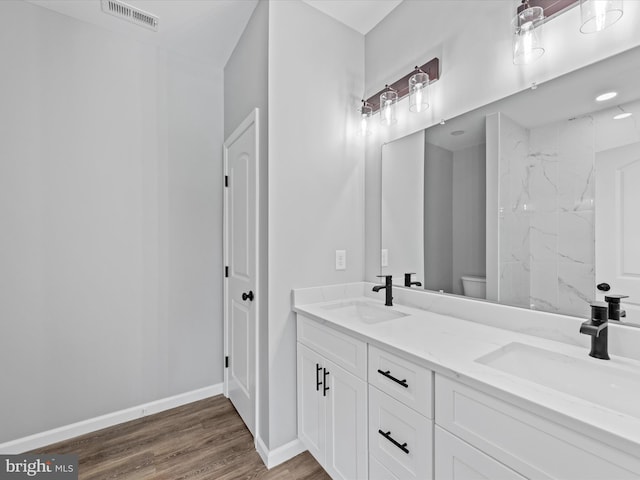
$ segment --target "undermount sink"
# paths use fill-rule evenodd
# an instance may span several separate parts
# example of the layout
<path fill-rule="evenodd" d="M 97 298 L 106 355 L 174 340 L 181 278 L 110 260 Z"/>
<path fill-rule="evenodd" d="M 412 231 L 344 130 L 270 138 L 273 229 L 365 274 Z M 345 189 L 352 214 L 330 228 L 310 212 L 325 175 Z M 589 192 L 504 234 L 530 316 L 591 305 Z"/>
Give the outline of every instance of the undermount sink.
<path fill-rule="evenodd" d="M 600 405 L 618 412 L 640 418 L 640 372 L 634 373 L 620 369 L 602 360 L 579 359 L 548 350 L 513 342 L 474 361 L 480 363 L 535 383 Z"/>
<path fill-rule="evenodd" d="M 407 316 L 407 314 L 398 311 L 391 308 L 360 300 L 354 300 L 326 306 L 322 308 L 332 311 L 335 314 L 347 319 L 356 319 L 368 324 L 373 324 Z"/>

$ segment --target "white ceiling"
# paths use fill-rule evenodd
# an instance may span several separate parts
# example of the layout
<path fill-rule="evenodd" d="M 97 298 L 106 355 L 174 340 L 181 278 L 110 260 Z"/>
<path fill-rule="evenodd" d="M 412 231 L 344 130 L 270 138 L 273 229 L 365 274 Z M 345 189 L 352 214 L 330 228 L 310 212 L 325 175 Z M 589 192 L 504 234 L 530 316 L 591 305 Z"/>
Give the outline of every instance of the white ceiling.
<path fill-rule="evenodd" d="M 301 0 L 306 3 L 350 27 L 362 34 L 365 35 L 404 0 Z"/>
<path fill-rule="evenodd" d="M 31 3 L 138 40 L 165 48 L 190 57 L 195 57 L 222 68 L 230 56 L 256 5 L 258 0 L 123 0 L 128 4 L 146 11 L 159 17 L 159 30 L 155 32 L 102 12 L 100 0 L 26 0 Z"/>
<path fill-rule="evenodd" d="M 59 13 L 115 32 L 145 43 L 156 45 L 189 57 L 195 57 L 222 68 L 225 65 L 242 33 L 259 0 L 123 0 L 127 3 L 159 17 L 159 30 L 155 32 L 102 12 L 100 0 L 25 0 L 31 3 L 55 11 Z M 301 0 L 365 35 L 396 7 L 400 4 L 403 0 Z"/>

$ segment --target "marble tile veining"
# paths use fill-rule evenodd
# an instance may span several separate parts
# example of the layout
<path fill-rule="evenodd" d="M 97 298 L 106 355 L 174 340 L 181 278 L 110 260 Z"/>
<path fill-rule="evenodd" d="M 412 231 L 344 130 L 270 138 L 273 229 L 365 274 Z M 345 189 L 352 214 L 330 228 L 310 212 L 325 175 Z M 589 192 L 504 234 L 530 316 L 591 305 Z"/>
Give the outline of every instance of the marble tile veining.
<path fill-rule="evenodd" d="M 502 115 L 500 135 L 501 155 L 499 166 L 502 184 L 510 188 L 501 190 L 499 204 L 510 207 L 502 217 L 499 226 L 501 274 L 499 290 L 500 302 L 553 312 L 582 315 L 593 296 L 594 232 L 594 202 L 595 120 L 593 115 L 527 129 Z M 531 278 L 525 281 L 518 272 L 529 271 Z"/>

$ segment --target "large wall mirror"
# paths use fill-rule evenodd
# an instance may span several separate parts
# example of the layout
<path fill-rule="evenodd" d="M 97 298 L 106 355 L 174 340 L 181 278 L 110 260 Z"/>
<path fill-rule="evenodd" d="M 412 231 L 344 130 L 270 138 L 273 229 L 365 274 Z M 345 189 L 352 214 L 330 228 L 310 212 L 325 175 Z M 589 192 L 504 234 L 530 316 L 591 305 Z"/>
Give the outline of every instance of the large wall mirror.
<path fill-rule="evenodd" d="M 473 297 L 515 306 L 587 318 L 591 300 L 601 300 L 608 283 L 611 293 L 630 295 L 624 301 L 627 323 L 640 324 L 640 48 L 636 48 L 429 128 L 382 145 L 381 274 L 393 276 L 395 285 L 406 286 L 406 274 L 411 272 L 411 287 Z M 616 97 L 597 102 L 596 96 L 615 91 Z"/>

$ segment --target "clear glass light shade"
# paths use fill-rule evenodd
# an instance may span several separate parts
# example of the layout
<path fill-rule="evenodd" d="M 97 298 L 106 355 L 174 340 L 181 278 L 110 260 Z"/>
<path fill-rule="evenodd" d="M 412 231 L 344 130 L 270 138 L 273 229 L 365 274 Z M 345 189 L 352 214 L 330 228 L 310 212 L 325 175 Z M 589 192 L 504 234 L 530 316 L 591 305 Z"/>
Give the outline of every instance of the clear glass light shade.
<path fill-rule="evenodd" d="M 410 111 L 418 113 L 425 111 L 429 106 L 429 88 L 428 90 L 429 82 L 429 78 L 427 74 L 423 72 L 419 72 L 410 77 L 409 82 L 409 107 Z"/>
<path fill-rule="evenodd" d="M 598 32 L 610 26 L 619 20 L 623 14 L 623 0 L 580 0 L 581 22 L 580 32 L 587 34 Z"/>
<path fill-rule="evenodd" d="M 372 107 L 368 103 L 364 103 L 359 110 L 360 116 L 360 123 L 358 132 L 360 136 L 367 136 L 371 134 L 370 126 L 370 122 L 372 114 Z"/>
<path fill-rule="evenodd" d="M 513 64 L 528 64 L 539 58 L 543 55 L 545 50 L 543 46 L 543 26 L 544 12 L 541 7 L 529 7 L 517 13 L 513 20 Z"/>
<path fill-rule="evenodd" d="M 385 90 L 380 96 L 380 113 L 381 115 L 380 120 L 382 125 L 387 126 L 394 125 L 397 121 L 396 115 L 397 93 L 393 90 Z"/>

